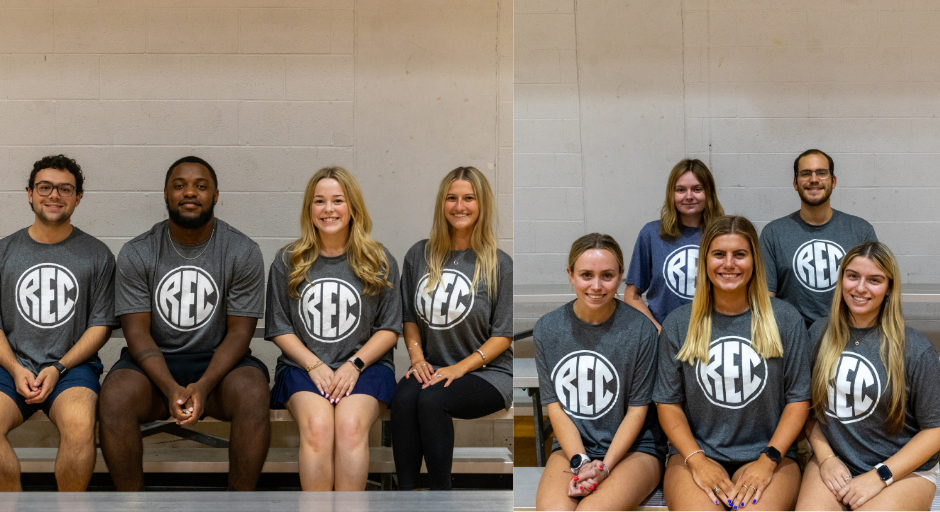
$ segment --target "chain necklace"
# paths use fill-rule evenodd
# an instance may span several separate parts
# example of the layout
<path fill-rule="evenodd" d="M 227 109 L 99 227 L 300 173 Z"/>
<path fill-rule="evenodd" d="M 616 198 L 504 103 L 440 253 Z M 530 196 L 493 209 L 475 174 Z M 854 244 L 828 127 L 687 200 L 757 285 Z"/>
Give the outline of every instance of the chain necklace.
<path fill-rule="evenodd" d="M 182 258 L 186 260 L 196 260 L 204 254 L 208 248 L 213 236 L 217 226 L 214 226 L 209 238 L 206 240 L 206 245 L 200 253 L 194 257 L 187 257 L 182 254 L 176 246 L 175 241 L 169 231 L 169 224 L 167 224 L 167 235 L 171 242 L 170 244 L 178 255 Z"/>
<path fill-rule="evenodd" d="M 469 250 L 463 250 L 459 256 L 454 258 L 453 265 L 456 266 L 458 265 L 459 261 L 461 261 L 465 255 L 466 255 Z M 452 250 L 452 252 L 456 252 L 458 251 Z"/>
<path fill-rule="evenodd" d="M 872 334 L 877 327 L 877 325 L 872 327 L 861 337 L 861 339 L 857 338 L 854 334 L 853 335 L 850 328 L 850 334 L 852 337 L 854 341 L 856 347 L 859 346 L 861 340 L 863 340 L 869 336 L 871 334 Z"/>

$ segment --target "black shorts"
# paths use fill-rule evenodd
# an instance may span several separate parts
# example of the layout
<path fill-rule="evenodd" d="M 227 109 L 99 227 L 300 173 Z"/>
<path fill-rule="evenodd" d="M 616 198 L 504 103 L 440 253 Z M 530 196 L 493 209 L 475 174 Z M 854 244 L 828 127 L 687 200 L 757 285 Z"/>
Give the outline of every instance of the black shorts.
<path fill-rule="evenodd" d="M 734 473 L 744 465 L 748 464 L 755 461 L 735 462 L 726 462 L 714 461 L 720 464 L 724 468 L 728 475 L 729 479 L 733 477 Z M 785 454 L 784 457 L 793 460 L 798 463 L 797 459 Z"/>
<path fill-rule="evenodd" d="M 214 352 L 203 352 L 201 353 L 175 354 L 163 354 L 168 368 L 175 381 L 181 386 L 185 387 L 199 380 L 203 375 L 208 367 Z M 137 364 L 129 353 L 128 348 L 124 347 L 118 360 L 109 371 L 109 375 L 116 370 L 127 369 L 134 370 L 150 378 Z M 248 366 L 257 368 L 264 376 L 269 383 L 270 377 L 267 366 L 257 358 L 251 355 L 250 351 L 233 369 Z M 161 394 L 164 405 L 168 407 L 168 398 Z"/>

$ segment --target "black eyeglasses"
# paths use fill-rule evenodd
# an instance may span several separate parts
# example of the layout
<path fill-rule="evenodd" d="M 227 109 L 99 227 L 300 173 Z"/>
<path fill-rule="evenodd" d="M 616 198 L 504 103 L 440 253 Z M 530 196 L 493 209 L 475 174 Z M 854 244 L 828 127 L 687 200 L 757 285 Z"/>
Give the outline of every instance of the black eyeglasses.
<path fill-rule="evenodd" d="M 70 197 L 74 195 L 76 188 L 74 185 L 64 183 L 56 185 L 46 181 L 35 183 L 34 188 L 40 196 L 50 196 L 53 190 L 57 190 L 60 197 Z"/>
<path fill-rule="evenodd" d="M 798 176 L 802 179 L 809 179 L 814 173 L 818 178 L 820 180 L 825 180 L 829 178 L 831 174 L 830 169 L 825 169 L 807 170 L 809 169 L 799 171 Z"/>

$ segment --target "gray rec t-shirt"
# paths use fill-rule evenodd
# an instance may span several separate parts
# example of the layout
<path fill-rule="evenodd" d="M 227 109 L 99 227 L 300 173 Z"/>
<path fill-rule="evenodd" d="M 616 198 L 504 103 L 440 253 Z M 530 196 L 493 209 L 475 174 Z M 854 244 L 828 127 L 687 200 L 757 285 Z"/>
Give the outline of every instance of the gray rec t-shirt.
<path fill-rule="evenodd" d="M 215 219 L 216 225 L 213 235 L 207 241 L 188 247 L 170 239 L 167 221 L 158 222 L 149 231 L 125 243 L 117 259 L 116 296 L 115 315 L 145 312 L 151 313 L 151 335 L 164 354 L 209 353 L 220 345 L 227 332 L 228 315 L 263 318 L 264 284 L 264 265 L 259 246 L 248 237 L 219 219 Z"/>
<path fill-rule="evenodd" d="M 270 339 L 285 334 L 294 334 L 302 340 L 308 349 L 333 370 L 337 369 L 351 357 L 379 330 L 388 330 L 400 334 L 402 325 L 400 292 L 396 289 L 399 279 L 397 262 L 387 250 L 383 249 L 389 264 L 388 280 L 396 287 L 385 287 L 377 294 L 366 294 L 364 283 L 357 277 L 348 263 L 346 254 L 335 257 L 318 256 L 308 271 L 307 280 L 299 285 L 300 299 L 290 298 L 287 288 L 290 272 L 285 251 L 281 248 L 271 265 L 267 289 L 265 338 Z M 391 349 L 376 362 L 394 370 L 393 353 Z M 286 365 L 303 368 L 283 353 L 278 359 L 278 372 Z"/>
<path fill-rule="evenodd" d="M 45 244 L 34 241 L 28 234 L 28 228 L 21 229 L 0 241 L 0 325 L 19 363 L 34 374 L 65 356 L 89 327 L 98 326 L 118 327 L 120 323 L 114 314 L 114 257 L 105 244 L 74 226 L 72 232 L 65 240 L 52 244 Z M 88 361 L 101 362 L 95 353 Z"/>
<path fill-rule="evenodd" d="M 765 263 L 769 291 L 797 308 L 803 317 L 807 328 L 819 318 L 827 317 L 830 312 L 833 290 L 837 281 L 839 266 L 843 257 L 853 247 L 866 241 L 877 241 L 874 228 L 865 220 L 833 209 L 833 215 L 827 223 L 819 226 L 810 225 L 801 218 L 798 211 L 772 222 L 765 226 L 760 235 L 760 243 Z"/>
<path fill-rule="evenodd" d="M 593 325 L 579 319 L 573 309 L 574 300 L 537 320 L 533 333 L 542 404 L 546 405 L 557 402 L 578 429 L 586 453 L 593 459 L 604 458 L 630 406 L 649 406 L 645 423 L 629 450 L 650 454 L 662 460 L 666 457 L 665 439 L 658 422 L 655 407 L 651 402 L 656 369 L 657 333 L 655 326 L 647 317 L 622 301 L 616 300 L 616 310 L 604 323 Z M 560 448 L 556 438 L 552 450 Z"/>
<path fill-rule="evenodd" d="M 713 312 L 710 356 L 708 364 L 680 362 L 675 358 L 685 341 L 689 326 L 692 304 L 681 306 L 668 316 L 661 331 L 658 359 L 658 373 L 652 400 L 662 404 L 682 404 L 694 437 L 706 456 L 722 463 L 742 463 L 756 460 L 775 432 L 786 404 L 810 399 L 811 357 L 805 326 L 798 312 L 784 301 L 771 297 L 772 309 L 781 338 L 783 357 L 764 359 L 751 348 L 751 310 L 733 317 Z M 796 459 L 797 448 L 795 443 L 784 453 Z M 670 454 L 677 454 L 676 449 L 670 444 Z"/>
<path fill-rule="evenodd" d="M 512 337 L 513 262 L 511 258 L 499 249 L 497 253 L 499 272 L 497 282 L 497 297 L 491 297 L 484 282 L 479 282 L 475 290 L 471 289 L 477 254 L 471 249 L 451 252 L 445 261 L 441 283 L 429 292 L 425 288 L 428 276 L 424 252 L 427 240 L 421 240 L 409 249 L 403 263 L 401 290 L 403 302 L 403 321 L 418 325 L 426 360 L 436 368 L 454 365 L 471 355 L 491 337 Z M 513 351 L 511 347 L 472 373 L 492 384 L 502 394 L 507 410 L 512 404 Z"/>
<path fill-rule="evenodd" d="M 910 327 L 905 327 L 904 363 L 905 382 L 908 390 L 904 425 L 898 433 L 889 433 L 887 427 L 889 407 L 887 374 L 880 355 L 879 334 L 868 329 L 851 329 L 851 336 L 836 368 L 834 389 L 830 387 L 826 422 L 820 422 L 820 426 L 831 447 L 854 476 L 870 471 L 875 464 L 882 463 L 901 449 L 921 430 L 940 427 L 940 361 L 931 343 L 918 331 Z M 818 342 L 828 323 L 828 317 L 816 322 L 810 329 L 810 340 Z M 938 463 L 938 456 L 936 452 L 915 471 L 929 470 Z M 859 346 L 855 346 L 854 339 L 860 340 Z"/>

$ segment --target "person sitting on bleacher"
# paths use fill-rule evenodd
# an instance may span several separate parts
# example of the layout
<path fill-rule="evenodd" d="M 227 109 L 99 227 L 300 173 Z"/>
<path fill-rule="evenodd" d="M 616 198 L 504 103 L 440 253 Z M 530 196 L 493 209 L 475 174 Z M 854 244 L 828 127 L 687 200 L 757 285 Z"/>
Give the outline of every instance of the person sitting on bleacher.
<path fill-rule="evenodd" d="M 27 186 L 28 198 L 36 217 L 33 225 L 0 239 L 0 392 L 0 491 L 21 491 L 19 460 L 5 435 L 41 409 L 59 430 L 60 439 L 54 468 L 59 491 L 86 491 L 95 465 L 95 416 L 102 366 L 97 353 L 110 336 L 112 328 L 119 325 L 114 313 L 114 256 L 105 244 L 71 225 L 70 217 L 82 199 L 84 177 L 79 164 L 63 155 L 44 157 L 35 163 Z"/>
<path fill-rule="evenodd" d="M 536 499 L 536 510 L 634 510 L 660 483 L 666 453 L 664 437 L 657 421 L 655 409 L 650 408 L 656 368 L 657 330 L 651 319 L 615 297 L 624 271 L 622 250 L 611 236 L 594 233 L 576 239 L 570 250 L 567 272 L 576 294 L 575 300 L 543 316 L 535 325 L 533 334 L 542 403 L 547 406 L 556 439 L 539 484 Z"/>
<path fill-rule="evenodd" d="M 653 399 L 657 404 L 660 422 L 672 445 L 663 484 L 665 501 L 670 510 L 720 510 L 752 507 L 759 510 L 793 510 L 801 483 L 795 441 L 809 414 L 810 356 L 805 325 L 798 311 L 784 301 L 769 297 L 756 229 L 745 217 L 723 216 L 706 226 L 701 245 L 694 301 L 675 310 L 665 319 L 660 337 L 657 377 Z"/>
<path fill-rule="evenodd" d="M 172 417 L 180 426 L 193 426 L 205 415 L 231 422 L 229 490 L 253 490 L 262 470 L 270 441 L 270 414 L 268 406 L 268 368 L 250 353 L 249 345 L 259 318 L 263 317 L 264 265 L 258 244 L 212 214 L 219 196 L 217 174 L 206 161 L 189 155 L 173 163 L 166 173 L 164 195 L 170 220 L 157 223 L 149 231 L 125 243 L 118 256 L 115 289 L 115 314 L 119 316 L 127 344 L 102 385 L 99 416 L 99 429 L 102 451 L 117 491 L 141 491 L 144 487 L 141 424 Z"/>
<path fill-rule="evenodd" d="M 814 453 L 805 469 L 797 510 L 844 510 L 848 509 L 897 510 L 929 510 L 936 491 L 940 442 L 940 363 L 933 345 L 919 332 L 905 325 L 901 304 L 900 270 L 892 252 L 883 243 L 867 242 L 850 249 L 842 261 L 830 314 L 814 323 L 810 330 L 810 340 L 818 340 L 812 379 L 813 410 L 816 416 L 806 423 L 806 432 Z"/>
<path fill-rule="evenodd" d="M 369 465 L 369 431 L 391 400 L 396 385 L 392 352 L 401 330 L 401 298 L 396 288 L 399 278 L 397 262 L 387 250 L 370 236 L 372 224 L 358 184 L 351 173 L 338 166 L 319 169 L 307 183 L 301 213 L 301 237 L 276 253 L 270 269 L 267 291 L 265 337 L 281 348 L 270 405 L 275 409 L 287 408 L 296 421 L 300 432 L 299 471 L 303 491 L 362 491 L 366 489 Z"/>
<path fill-rule="evenodd" d="M 451 490 L 451 473 L 455 438 L 453 418 L 472 419 L 486 416 L 511 406 L 512 374 L 512 259 L 498 248 L 494 228 L 496 217 L 495 199 L 486 177 L 475 167 L 460 167 L 448 173 L 441 182 L 437 196 L 430 239 L 413 244 L 404 258 L 401 289 L 403 301 L 404 337 L 412 365 L 399 384 L 391 407 L 391 420 L 393 452 L 400 490 L 412 490 L 418 487 L 422 458 L 426 463 L 431 490 Z"/>

